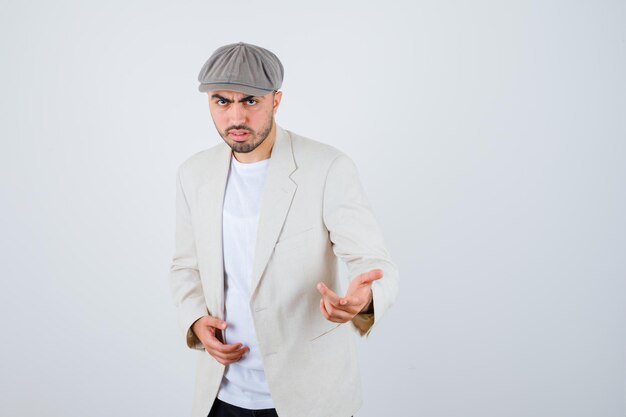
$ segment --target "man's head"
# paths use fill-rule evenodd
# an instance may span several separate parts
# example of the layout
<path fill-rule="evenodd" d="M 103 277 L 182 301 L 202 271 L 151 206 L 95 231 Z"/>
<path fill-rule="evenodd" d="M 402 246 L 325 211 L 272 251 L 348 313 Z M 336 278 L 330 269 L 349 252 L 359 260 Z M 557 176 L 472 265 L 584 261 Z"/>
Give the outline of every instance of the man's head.
<path fill-rule="evenodd" d="M 208 91 L 210 112 L 216 128 L 226 143 L 237 153 L 248 153 L 253 151 L 262 144 L 269 137 L 273 138 L 275 132 L 274 123 L 274 116 L 278 108 L 282 96 L 282 92 L 274 92 L 261 96 L 255 96 L 240 92 L 225 90 Z M 271 148 L 271 143 L 265 144 Z"/>
<path fill-rule="evenodd" d="M 234 151 L 240 153 L 248 153 L 253 151 L 269 137 L 273 140 L 274 134 L 274 117 L 283 94 L 279 90 L 282 84 L 284 71 L 281 62 L 275 54 L 261 47 L 240 42 L 218 48 L 204 64 L 199 74 L 199 91 L 208 93 L 209 105 L 214 123 L 221 136 Z M 271 148 L 271 143 L 265 144 Z"/>

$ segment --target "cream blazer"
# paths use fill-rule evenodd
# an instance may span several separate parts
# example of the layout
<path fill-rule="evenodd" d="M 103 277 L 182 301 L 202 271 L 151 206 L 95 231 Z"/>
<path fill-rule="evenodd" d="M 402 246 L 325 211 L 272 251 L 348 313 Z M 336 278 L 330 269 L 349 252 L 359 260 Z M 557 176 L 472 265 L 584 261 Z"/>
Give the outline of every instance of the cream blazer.
<path fill-rule="evenodd" d="M 269 165 L 261 207 L 252 277 L 250 304 L 267 381 L 279 417 L 346 417 L 354 415 L 361 403 L 361 391 L 355 347 L 354 328 L 361 335 L 367 335 L 393 302 L 397 293 L 397 271 L 384 245 L 382 234 L 361 186 L 355 166 L 347 156 L 333 147 L 297 135 L 278 127 Z M 222 246 L 222 206 L 232 150 L 224 143 L 189 157 L 178 169 L 177 178 L 175 249 L 170 271 L 171 290 L 188 347 L 198 350 L 193 417 L 206 417 L 216 396 L 225 367 L 207 353 L 189 327 L 204 314 L 224 319 L 224 276 Z M 374 268 L 383 269 L 384 277 L 372 284 L 374 315 L 357 315 L 352 322 L 340 325 L 326 320 L 319 310 L 320 295 L 315 285 L 322 280 L 331 289 L 338 289 L 337 258 L 346 262 L 350 279 Z"/>

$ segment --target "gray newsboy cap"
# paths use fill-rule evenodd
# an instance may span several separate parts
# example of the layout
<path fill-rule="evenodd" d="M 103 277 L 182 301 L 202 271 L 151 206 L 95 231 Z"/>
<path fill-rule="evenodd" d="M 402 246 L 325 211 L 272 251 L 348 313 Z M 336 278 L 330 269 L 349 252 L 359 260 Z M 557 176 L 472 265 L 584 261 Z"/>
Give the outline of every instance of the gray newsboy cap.
<path fill-rule="evenodd" d="M 259 46 L 239 42 L 235 44 L 226 45 L 219 48 L 210 56 L 200 71 L 198 78 L 200 83 L 198 90 L 202 92 L 217 90 L 225 90 L 241 92 L 256 96 L 262 96 L 280 88 L 283 80 L 284 70 L 281 62 L 275 54 Z"/>

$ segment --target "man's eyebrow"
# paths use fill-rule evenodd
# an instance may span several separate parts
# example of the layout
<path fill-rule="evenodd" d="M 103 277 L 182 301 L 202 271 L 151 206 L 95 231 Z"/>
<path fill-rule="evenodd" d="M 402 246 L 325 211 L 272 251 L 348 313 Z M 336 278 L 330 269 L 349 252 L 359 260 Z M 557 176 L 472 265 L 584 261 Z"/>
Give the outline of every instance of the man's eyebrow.
<path fill-rule="evenodd" d="M 225 102 L 232 103 L 233 101 L 226 98 L 218 94 L 214 94 L 210 97 L 213 98 L 214 98 L 225 101 Z"/>
<path fill-rule="evenodd" d="M 214 94 L 210 97 L 213 99 L 217 99 L 222 100 L 228 103 L 233 103 L 233 101 L 218 94 Z M 244 97 L 239 100 L 240 103 L 246 102 L 246 101 L 254 99 L 254 100 L 259 101 L 258 97 L 253 95 L 249 95 L 249 96 Z"/>

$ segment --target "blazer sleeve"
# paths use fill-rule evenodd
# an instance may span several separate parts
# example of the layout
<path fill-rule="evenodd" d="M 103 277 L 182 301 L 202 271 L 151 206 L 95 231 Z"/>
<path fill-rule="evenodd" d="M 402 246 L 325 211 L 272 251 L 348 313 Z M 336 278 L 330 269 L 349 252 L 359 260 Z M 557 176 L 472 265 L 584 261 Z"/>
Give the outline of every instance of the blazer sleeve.
<path fill-rule="evenodd" d="M 199 272 L 195 242 L 189 205 L 183 188 L 181 176 L 181 167 L 177 171 L 175 249 L 170 269 L 169 278 L 172 295 L 177 311 L 179 322 L 185 332 L 187 346 L 194 349 L 205 349 L 191 329 L 194 322 L 201 317 L 209 314 L 206 305 Z"/>
<path fill-rule="evenodd" d="M 367 336 L 396 299 L 398 288 L 398 272 L 386 248 L 381 230 L 375 218 L 360 182 L 355 164 L 345 155 L 341 153 L 332 163 L 327 174 L 324 190 L 323 216 L 325 224 L 329 232 L 335 255 L 346 263 L 350 280 L 363 273 L 375 268 L 383 269 L 383 277 L 372 283 L 374 314 L 358 314 L 351 322 L 362 336 Z"/>

